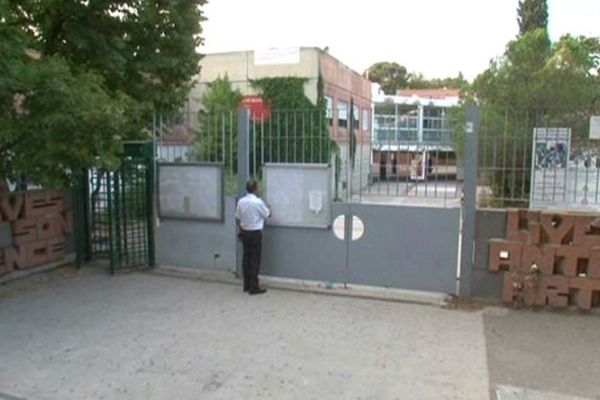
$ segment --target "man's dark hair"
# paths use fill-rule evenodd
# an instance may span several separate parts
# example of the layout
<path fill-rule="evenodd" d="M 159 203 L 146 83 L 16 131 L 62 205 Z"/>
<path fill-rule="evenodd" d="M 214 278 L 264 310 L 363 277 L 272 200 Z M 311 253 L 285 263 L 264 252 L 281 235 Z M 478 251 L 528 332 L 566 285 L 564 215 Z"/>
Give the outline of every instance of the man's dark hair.
<path fill-rule="evenodd" d="M 255 193 L 257 189 L 258 185 L 257 181 L 254 179 L 249 179 L 246 185 L 246 189 L 248 193 Z"/>

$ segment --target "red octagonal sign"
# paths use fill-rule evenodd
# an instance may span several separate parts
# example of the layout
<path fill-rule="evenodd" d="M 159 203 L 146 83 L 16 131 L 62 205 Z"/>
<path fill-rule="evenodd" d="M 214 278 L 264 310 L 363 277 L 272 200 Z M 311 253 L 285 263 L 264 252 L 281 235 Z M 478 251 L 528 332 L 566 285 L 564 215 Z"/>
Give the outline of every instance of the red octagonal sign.
<path fill-rule="evenodd" d="M 240 107 L 246 109 L 250 111 L 250 119 L 253 121 L 260 122 L 268 120 L 271 116 L 271 112 L 268 104 L 264 101 L 262 97 L 258 95 L 248 95 L 244 96 Z"/>

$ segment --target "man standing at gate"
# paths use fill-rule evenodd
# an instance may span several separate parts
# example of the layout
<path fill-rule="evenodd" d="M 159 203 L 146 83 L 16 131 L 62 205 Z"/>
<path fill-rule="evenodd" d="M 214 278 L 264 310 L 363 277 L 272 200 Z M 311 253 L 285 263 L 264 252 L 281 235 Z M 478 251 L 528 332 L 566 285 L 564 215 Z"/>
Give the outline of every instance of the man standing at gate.
<path fill-rule="evenodd" d="M 239 235 L 243 244 L 243 278 L 244 280 L 243 289 L 251 295 L 266 293 L 266 289 L 260 287 L 258 278 L 260 267 L 262 244 L 262 231 L 265 221 L 270 215 L 270 208 L 257 196 L 258 184 L 255 179 L 250 179 L 246 184 L 247 194 L 238 201 L 236 212 L 236 217 L 239 222 Z"/>

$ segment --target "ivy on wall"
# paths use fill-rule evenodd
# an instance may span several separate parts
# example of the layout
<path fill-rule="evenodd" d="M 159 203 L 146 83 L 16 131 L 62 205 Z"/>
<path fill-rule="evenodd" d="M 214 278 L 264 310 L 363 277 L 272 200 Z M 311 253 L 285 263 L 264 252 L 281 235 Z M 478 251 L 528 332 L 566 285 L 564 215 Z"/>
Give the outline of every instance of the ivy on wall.
<path fill-rule="evenodd" d="M 271 117 L 260 130 L 257 130 L 257 135 L 264 134 L 265 136 L 259 138 L 265 145 L 259 158 L 265 162 L 322 163 L 329 163 L 332 152 L 337 154 L 337 145 L 329 136 L 329 128 L 326 117 L 326 104 L 323 92 L 323 82 L 320 75 L 317 82 L 317 101 L 315 105 L 305 94 L 304 86 L 309 79 L 300 77 L 271 77 L 250 81 L 253 87 L 259 91 L 264 100 L 271 109 Z"/>
<path fill-rule="evenodd" d="M 263 98 L 270 106 L 274 110 L 303 110 L 307 111 L 313 109 L 317 110 L 319 107 L 319 98 L 315 106 L 304 93 L 304 85 L 308 80 L 307 78 L 297 77 L 269 77 L 250 81 L 251 85 L 260 91 Z M 322 90 L 318 97 L 323 98 Z"/>

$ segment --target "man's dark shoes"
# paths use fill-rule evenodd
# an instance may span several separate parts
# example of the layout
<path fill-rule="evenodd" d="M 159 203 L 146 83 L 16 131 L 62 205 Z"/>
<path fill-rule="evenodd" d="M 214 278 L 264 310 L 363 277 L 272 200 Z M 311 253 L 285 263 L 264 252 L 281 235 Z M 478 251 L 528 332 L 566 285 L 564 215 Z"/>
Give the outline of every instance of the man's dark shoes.
<path fill-rule="evenodd" d="M 257 289 L 253 289 L 249 290 L 249 295 L 255 295 L 262 294 L 267 292 L 267 290 L 263 288 L 255 288 Z"/>

